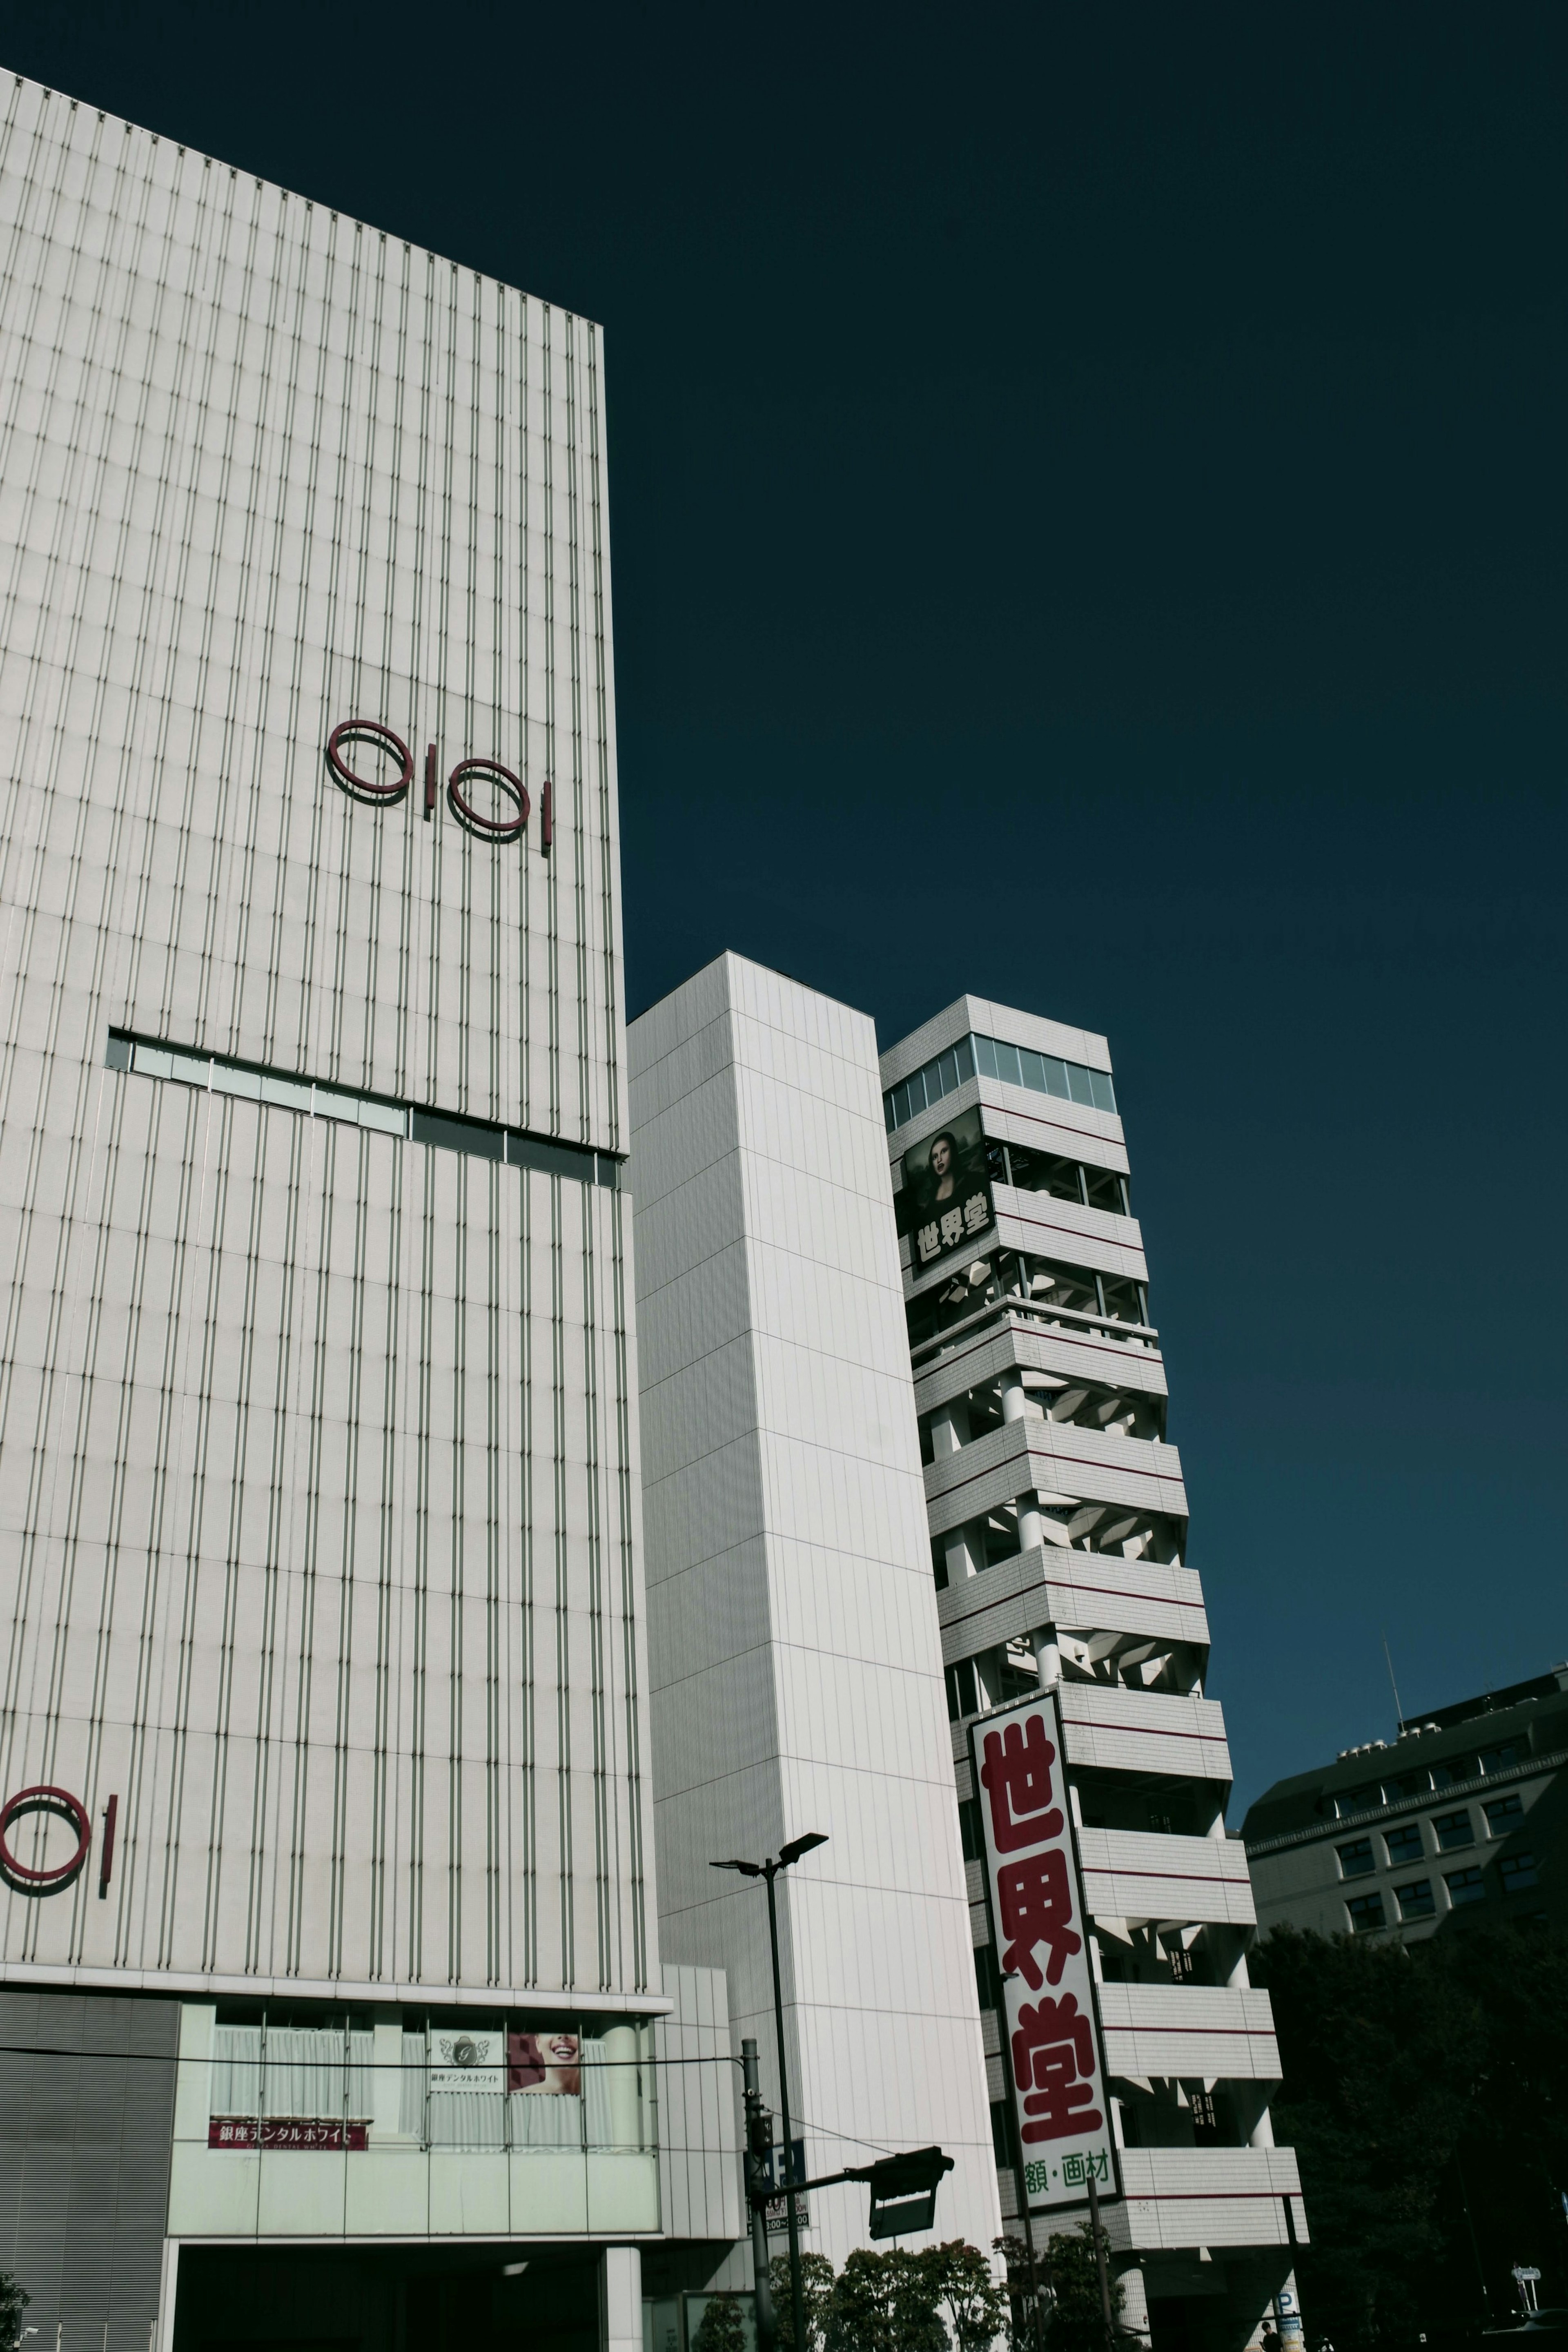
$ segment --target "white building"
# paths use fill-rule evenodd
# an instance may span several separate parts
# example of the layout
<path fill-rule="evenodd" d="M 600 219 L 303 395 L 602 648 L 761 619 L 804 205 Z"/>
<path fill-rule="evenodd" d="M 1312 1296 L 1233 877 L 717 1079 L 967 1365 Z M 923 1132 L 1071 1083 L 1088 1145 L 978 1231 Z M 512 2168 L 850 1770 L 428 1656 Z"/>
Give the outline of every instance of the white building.
<path fill-rule="evenodd" d="M 712 1869 L 714 1861 L 775 1856 L 785 1841 L 815 1830 L 830 1842 L 777 1881 L 792 2124 L 810 2179 L 899 2149 L 940 2143 L 956 2166 L 938 2192 L 936 2235 L 990 2247 L 999 2219 L 929 1560 L 897 1248 L 887 1176 L 874 1031 L 868 1018 L 776 973 L 726 954 L 631 1024 L 631 1084 L 649 1585 L 650 1684 L 661 1942 L 672 1958 L 722 1962 L 730 1982 L 732 2031 L 758 2040 L 768 2104 L 779 2107 L 766 1895 L 758 1884 Z M 838 2263 L 866 2238 L 864 2187 L 813 2192 L 803 2244 Z"/>
<path fill-rule="evenodd" d="M 225 2341 L 531 2331 L 640 2342 L 638 2248 L 675 2235 L 724 2246 L 740 2231 L 728 2090 L 723 1982 L 695 1968 L 662 1978 L 653 1888 L 630 1237 L 601 343 L 595 326 L 17 78 L 0 122 L 0 768 L 4 974 L 0 1031 L 0 1593 L 8 1635 L 0 1727 L 0 2266 L 20 2273 L 45 2347 L 117 2352 Z M 685 2073 L 660 2107 L 652 2058 L 676 1996 Z"/>
<path fill-rule="evenodd" d="M 1209 1636 L 1199 1577 L 1187 1564 L 1187 1504 L 1179 1454 L 1166 1439 L 1166 1381 L 1104 1038 L 966 996 L 881 1057 L 935 1579 L 946 1674 L 950 1760 L 960 1799 L 1003 2213 L 1020 2227 L 968 1741 L 977 1714 L 1043 1685 L 1057 1688 L 1088 1907 L 1124 2200 L 1105 2211 L 1132 2324 L 1153 2326 L 1155 2352 L 1243 2345 L 1256 2336 L 1307 2232 L 1293 2152 L 1274 2147 L 1268 2110 L 1280 2066 L 1267 1993 L 1249 1988 L 1246 1952 L 1256 1928 L 1244 1848 L 1224 1826 L 1231 1773 L 1220 1707 L 1205 1696 Z"/>

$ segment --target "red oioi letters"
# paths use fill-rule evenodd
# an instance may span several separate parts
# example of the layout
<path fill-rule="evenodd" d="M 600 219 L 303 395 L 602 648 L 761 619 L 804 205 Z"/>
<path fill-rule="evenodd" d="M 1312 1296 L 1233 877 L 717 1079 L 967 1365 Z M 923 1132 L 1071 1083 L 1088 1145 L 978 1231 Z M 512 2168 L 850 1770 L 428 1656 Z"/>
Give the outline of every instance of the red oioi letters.
<path fill-rule="evenodd" d="M 331 730 L 325 751 L 327 769 L 346 796 L 363 804 L 387 808 L 408 799 L 414 777 L 414 759 L 409 746 L 383 721 L 356 719 L 341 721 Z M 455 819 L 471 836 L 496 844 L 521 840 L 525 834 L 531 808 L 529 791 L 519 777 L 496 758 L 466 754 L 451 769 L 444 796 Z M 437 746 L 429 742 L 424 760 L 423 814 L 427 822 L 434 816 L 437 800 L 438 767 Z M 546 856 L 550 853 L 555 830 L 552 782 L 547 777 L 541 786 L 540 847 Z M 350 754 L 362 761 L 366 749 L 381 757 L 379 772 L 367 775 L 350 762 Z M 486 796 L 496 806 L 479 805 Z"/>
<path fill-rule="evenodd" d="M 1047 1692 L 998 1716 L 979 1718 L 971 1728 L 972 1767 L 983 1828 L 992 1930 L 1002 1983 L 1007 2056 L 1014 2082 L 1023 2190 L 1031 2210 L 1082 2202 L 1091 2179 L 1115 2195 L 1113 2139 L 1098 2027 L 1090 1941 L 1062 1762 L 1062 1737 L 1055 1693 Z"/>

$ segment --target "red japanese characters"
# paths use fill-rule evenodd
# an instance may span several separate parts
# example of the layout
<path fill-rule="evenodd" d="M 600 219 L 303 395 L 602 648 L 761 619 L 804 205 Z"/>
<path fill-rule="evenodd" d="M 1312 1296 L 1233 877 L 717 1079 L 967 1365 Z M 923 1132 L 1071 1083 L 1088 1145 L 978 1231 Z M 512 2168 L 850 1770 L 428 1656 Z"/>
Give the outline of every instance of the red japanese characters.
<path fill-rule="evenodd" d="M 1001 1716 L 979 1719 L 971 1732 L 974 1780 L 983 1826 L 992 1927 L 999 1970 L 1025 2197 L 1031 2210 L 1080 2202 L 1092 2180 L 1113 2193 L 1113 2146 L 1098 2025 L 1089 1928 L 1073 1835 L 1056 1694 L 1048 1691 Z"/>

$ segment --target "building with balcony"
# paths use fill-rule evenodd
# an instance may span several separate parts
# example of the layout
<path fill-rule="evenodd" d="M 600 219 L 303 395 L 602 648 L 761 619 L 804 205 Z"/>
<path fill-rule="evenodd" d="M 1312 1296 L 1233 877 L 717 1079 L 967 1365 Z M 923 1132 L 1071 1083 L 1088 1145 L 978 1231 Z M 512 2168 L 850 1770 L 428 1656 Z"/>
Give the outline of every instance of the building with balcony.
<path fill-rule="evenodd" d="M 1396 1742 L 1377 1740 L 1343 1752 L 1331 1767 L 1281 1780 L 1253 1802 L 1242 1826 L 1261 1928 L 1286 1924 L 1328 1935 L 1352 1933 L 1420 1941 L 1452 1923 L 1540 1919 L 1568 1925 L 1568 1664 L 1542 1675 L 1400 1721 Z"/>
<path fill-rule="evenodd" d="M 653 1866 L 630 1211 L 601 340 L 593 324 L 19 77 L 0 89 L 0 1259 L 6 1274 L 0 1370 L 0 2267 L 19 2276 L 44 2352 L 194 2352 L 202 2345 L 643 2343 L 642 2255 L 669 2290 L 699 2280 L 742 2229 L 724 1980 L 709 1967 L 662 1968 Z"/>
<path fill-rule="evenodd" d="M 974 1966 L 988 2060 L 999 2202 L 1009 2230 L 1021 2227 L 968 1739 L 975 1717 L 1045 1686 L 1057 1690 L 1092 1941 L 1124 2197 L 1105 2215 L 1133 2324 L 1152 2329 L 1155 2351 L 1255 2341 L 1308 2233 L 1293 2152 L 1274 2145 L 1268 2107 L 1281 2071 L 1267 1994 L 1249 1985 L 1247 1953 L 1257 1928 L 1244 1848 L 1225 1828 L 1231 1772 L 1222 1711 L 1205 1693 L 1210 1638 L 1199 1575 L 1188 1563 L 1188 1507 L 1180 1455 L 1167 1431 L 1167 1386 L 1109 1055 L 1103 1037 L 967 997 L 892 1047 L 881 1062 L 948 1723 L 971 1908 Z"/>

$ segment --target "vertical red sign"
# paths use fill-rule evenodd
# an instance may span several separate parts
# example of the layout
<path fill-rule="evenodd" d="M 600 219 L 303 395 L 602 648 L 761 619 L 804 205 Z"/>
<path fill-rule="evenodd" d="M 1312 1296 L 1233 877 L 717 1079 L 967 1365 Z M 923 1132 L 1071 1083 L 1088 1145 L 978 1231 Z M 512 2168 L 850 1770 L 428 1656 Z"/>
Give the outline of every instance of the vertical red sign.
<path fill-rule="evenodd" d="M 1061 1725 L 1053 1692 L 977 1719 L 970 1730 L 975 1796 L 983 1825 L 990 1923 L 1004 2000 L 1004 2048 L 1023 2159 L 1022 2189 L 1031 2211 L 1086 2202 L 1092 2179 L 1102 2199 L 1119 2194 L 1114 2143 L 1081 1875 L 1073 1834 Z"/>

